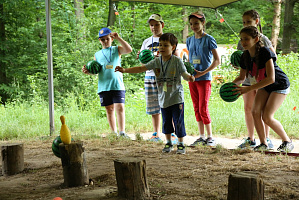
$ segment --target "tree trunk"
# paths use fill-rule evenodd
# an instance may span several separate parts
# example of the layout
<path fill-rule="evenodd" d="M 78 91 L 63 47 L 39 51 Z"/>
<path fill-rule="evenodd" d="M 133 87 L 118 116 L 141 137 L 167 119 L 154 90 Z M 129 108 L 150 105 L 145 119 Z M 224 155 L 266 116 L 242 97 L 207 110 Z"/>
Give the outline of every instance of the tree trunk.
<path fill-rule="evenodd" d="M 1 147 L 2 167 L 2 174 L 6 176 L 16 174 L 24 170 L 24 149 L 23 144 L 17 143 L 13 143 L 15 144 L 10 144 L 2 145 Z"/>
<path fill-rule="evenodd" d="M 274 14 L 273 19 L 272 30 L 271 41 L 274 48 L 276 50 L 278 38 L 279 37 L 280 27 L 281 12 L 281 8 L 282 0 L 273 0 L 274 6 Z"/>
<path fill-rule="evenodd" d="M 286 0 L 285 3 L 285 10 L 284 15 L 285 13 L 284 20 L 283 32 L 282 45 L 282 52 L 283 54 L 287 54 L 291 52 L 290 46 L 291 42 L 291 38 L 293 34 L 292 34 L 294 30 L 294 26 L 292 22 L 292 19 L 294 15 L 294 7 L 296 0 Z"/>
<path fill-rule="evenodd" d="M 188 19 L 186 9 L 184 6 L 182 9 L 182 13 L 184 25 L 184 28 L 182 32 L 183 42 L 183 43 L 187 43 L 186 42 L 188 35 Z"/>
<path fill-rule="evenodd" d="M 83 0 L 74 0 L 75 14 L 77 23 L 80 21 L 84 13 L 84 11 L 83 7 L 84 3 Z"/>
<path fill-rule="evenodd" d="M 244 172 L 239 172 L 234 174 L 230 174 L 229 179 L 227 200 L 263 200 L 264 198 L 264 183 L 260 175 L 256 173 L 248 171 Z"/>
<path fill-rule="evenodd" d="M 143 200 L 148 199 L 150 198 L 150 194 L 147 180 L 146 175 L 146 164 L 145 160 L 140 160 L 136 158 L 124 158 L 120 159 L 114 160 L 114 164 L 117 183 L 118 189 L 118 196 L 126 199 L 133 200 Z"/>
<path fill-rule="evenodd" d="M 79 142 L 72 142 L 71 144 L 67 145 L 60 143 L 59 146 L 60 153 L 62 164 L 63 170 L 64 182 L 65 186 L 70 187 L 74 187 L 81 186 L 89 184 L 89 177 L 86 163 L 85 154 L 82 141 L 77 141 Z"/>
<path fill-rule="evenodd" d="M 114 8 L 114 2 L 111 0 L 109 0 L 109 13 L 107 27 L 111 26 L 110 27 L 114 26 L 114 25 L 116 18 Z"/>
<path fill-rule="evenodd" d="M 7 48 L 3 45 L 5 45 L 6 36 L 5 29 L 5 23 L 3 19 L 3 17 L 0 17 L 0 53 L 0 57 L 3 58 L 5 58 L 5 50 Z M 8 84 L 8 80 L 6 74 L 7 64 L 1 59 L 0 60 L 0 87 L 3 83 L 3 85 L 7 85 Z M 8 97 L 7 92 L 6 94 L 4 90 L 0 90 L 0 103 L 4 103 L 7 101 Z M 5 16 L 4 15 L 4 10 L 3 3 L 1 3 L 0 6 L 0 16 Z"/>

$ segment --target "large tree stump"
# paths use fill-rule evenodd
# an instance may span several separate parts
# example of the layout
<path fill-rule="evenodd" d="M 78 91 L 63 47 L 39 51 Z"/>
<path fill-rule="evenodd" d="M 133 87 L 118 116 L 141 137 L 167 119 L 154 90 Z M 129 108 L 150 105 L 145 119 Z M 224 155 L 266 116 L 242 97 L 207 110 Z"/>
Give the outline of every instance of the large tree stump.
<path fill-rule="evenodd" d="M 146 172 L 146 164 L 145 160 L 140 160 L 136 158 L 126 158 L 118 159 L 114 160 L 114 164 L 116 176 L 118 191 L 118 196 L 121 197 L 131 200 L 134 200 L 149 199 L 150 195 L 147 181 Z"/>
<path fill-rule="evenodd" d="M 2 166 L 2 174 L 6 176 L 16 174 L 24 170 L 24 148 L 22 143 L 15 143 L 11 144 L 5 144 L 1 146 Z"/>
<path fill-rule="evenodd" d="M 71 144 L 67 145 L 60 143 L 59 146 L 60 153 L 63 170 L 64 182 L 65 186 L 69 187 L 73 187 L 86 185 L 89 184 L 89 177 L 86 162 L 84 149 L 82 140 L 77 142 L 72 142 Z"/>
<path fill-rule="evenodd" d="M 248 171 L 246 172 L 239 172 L 234 174 L 230 174 L 229 178 L 228 191 L 228 195 L 227 199 L 230 200 L 263 200 L 264 198 L 264 183 L 259 173 L 257 173 Z"/>

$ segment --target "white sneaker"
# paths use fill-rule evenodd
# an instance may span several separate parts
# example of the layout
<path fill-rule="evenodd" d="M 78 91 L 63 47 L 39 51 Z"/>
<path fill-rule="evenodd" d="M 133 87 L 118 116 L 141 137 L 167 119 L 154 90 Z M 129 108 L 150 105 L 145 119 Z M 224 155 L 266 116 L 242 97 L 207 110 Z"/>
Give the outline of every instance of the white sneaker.
<path fill-rule="evenodd" d="M 215 141 L 212 137 L 208 137 L 206 140 L 206 142 L 207 146 L 214 147 L 216 145 Z"/>

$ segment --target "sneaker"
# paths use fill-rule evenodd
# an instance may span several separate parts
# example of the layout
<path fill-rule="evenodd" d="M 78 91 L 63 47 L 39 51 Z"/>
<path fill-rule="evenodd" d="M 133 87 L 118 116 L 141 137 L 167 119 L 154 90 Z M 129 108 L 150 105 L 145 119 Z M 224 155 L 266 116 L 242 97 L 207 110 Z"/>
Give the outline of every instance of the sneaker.
<path fill-rule="evenodd" d="M 178 146 L 177 144 L 177 149 L 176 153 L 179 154 L 185 154 L 186 152 L 185 146 L 181 144 L 179 144 Z"/>
<path fill-rule="evenodd" d="M 119 135 L 121 138 L 130 139 L 132 139 L 125 133 L 120 133 Z"/>
<path fill-rule="evenodd" d="M 148 141 L 155 142 L 162 142 L 161 137 L 160 139 L 158 135 L 157 137 L 157 132 L 153 133 L 152 137 L 148 139 Z"/>
<path fill-rule="evenodd" d="M 162 152 L 165 153 L 170 153 L 173 149 L 173 145 L 169 143 L 167 143 L 163 149 Z"/>
<path fill-rule="evenodd" d="M 190 145 L 192 147 L 198 146 L 201 145 L 205 145 L 206 143 L 206 142 L 203 138 L 199 137 L 201 138 L 198 138 L 195 142 Z"/>
<path fill-rule="evenodd" d="M 293 146 L 292 142 L 283 141 L 283 143 L 279 146 L 280 147 L 276 150 L 282 152 L 287 153 L 291 152 L 294 148 L 294 144 Z"/>
<path fill-rule="evenodd" d="M 217 144 L 215 144 L 215 141 L 212 137 L 208 137 L 206 140 L 207 147 L 208 146 L 213 147 Z"/>
<path fill-rule="evenodd" d="M 237 147 L 242 149 L 250 147 L 252 148 L 256 146 L 256 143 L 254 139 L 254 141 L 250 140 L 250 137 L 246 138 L 248 139 L 244 138 L 243 137 L 244 142 Z"/>
<path fill-rule="evenodd" d="M 274 148 L 274 146 L 271 140 L 269 139 L 271 138 L 266 138 L 267 140 L 268 149 L 271 150 L 275 149 Z"/>
<path fill-rule="evenodd" d="M 173 145 L 174 145 L 178 144 L 178 140 L 177 136 L 173 133 L 171 135 L 171 140 Z"/>
<path fill-rule="evenodd" d="M 261 144 L 255 147 L 254 150 L 255 151 L 267 151 L 268 150 L 268 146 L 262 143 Z"/>

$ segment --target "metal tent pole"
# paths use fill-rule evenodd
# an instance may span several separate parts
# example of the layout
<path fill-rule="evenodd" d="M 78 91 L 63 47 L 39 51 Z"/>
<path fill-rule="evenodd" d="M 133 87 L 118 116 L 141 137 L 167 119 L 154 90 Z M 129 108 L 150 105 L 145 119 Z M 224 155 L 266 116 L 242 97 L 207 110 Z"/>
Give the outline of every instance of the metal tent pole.
<path fill-rule="evenodd" d="M 47 41 L 47 47 L 48 67 L 48 81 L 49 101 L 49 112 L 50 132 L 50 136 L 51 136 L 55 129 L 54 124 L 54 98 L 53 79 L 53 68 L 52 49 L 52 43 L 51 24 L 51 13 L 50 0 L 45 0 L 46 6 L 46 21 Z"/>

